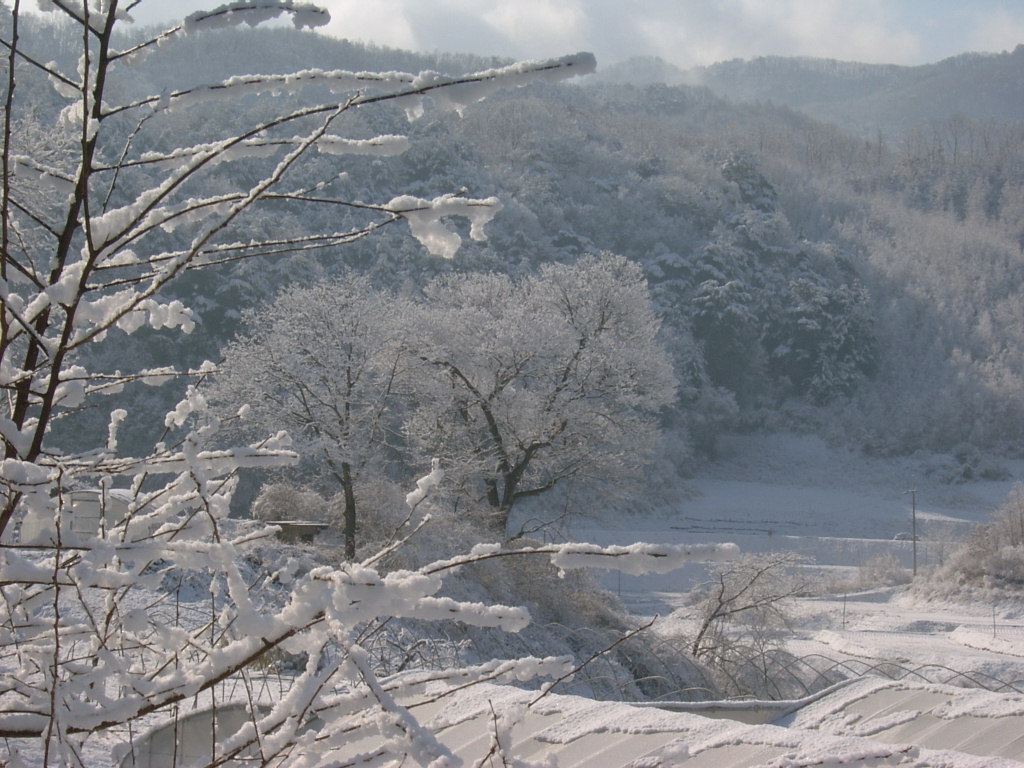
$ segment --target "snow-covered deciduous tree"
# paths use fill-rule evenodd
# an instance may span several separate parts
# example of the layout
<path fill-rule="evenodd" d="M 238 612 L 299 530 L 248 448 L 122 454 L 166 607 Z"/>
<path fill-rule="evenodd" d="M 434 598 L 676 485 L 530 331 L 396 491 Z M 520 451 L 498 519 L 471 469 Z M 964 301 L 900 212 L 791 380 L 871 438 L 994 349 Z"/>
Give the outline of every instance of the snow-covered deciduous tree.
<path fill-rule="evenodd" d="M 700 622 L 692 642 L 692 653 L 697 658 L 706 658 L 718 653 L 726 642 L 729 634 L 748 622 L 769 631 L 784 622 L 783 604 L 806 586 L 792 574 L 800 558 L 790 553 L 771 553 L 763 556 L 752 555 L 715 567 L 711 581 L 694 591 L 700 606 Z"/>
<path fill-rule="evenodd" d="M 242 418 L 232 421 L 235 433 L 252 439 L 269 431 L 287 430 L 295 447 L 314 474 L 327 479 L 328 487 L 344 495 L 343 524 L 348 560 L 356 559 L 357 485 L 368 467 L 381 473 L 394 424 L 391 419 L 406 359 L 401 320 L 404 315 L 401 299 L 374 290 L 365 277 L 350 275 L 311 286 L 294 286 L 282 292 L 272 305 L 248 313 L 249 333 L 227 346 L 213 386 L 203 392 L 213 405 L 228 413 L 246 407 Z"/>
<path fill-rule="evenodd" d="M 618 256 L 589 256 L 572 265 L 547 264 L 535 275 L 516 281 L 501 275 L 457 275 L 438 279 L 428 286 L 415 324 L 414 349 L 428 370 L 417 378 L 417 408 L 407 427 L 408 435 L 425 450 L 438 450 L 454 482 L 483 502 L 495 534 L 505 538 L 509 512 L 518 500 L 541 494 L 571 479 L 590 483 L 621 482 L 638 471 L 658 440 L 658 412 L 673 401 L 676 383 L 669 356 L 658 340 L 659 323 L 639 266 Z"/>
<path fill-rule="evenodd" d="M 418 447 L 425 459 L 438 452 L 449 480 L 476 501 L 482 500 L 489 526 L 503 540 L 509 512 L 518 499 L 537 496 L 570 479 L 619 483 L 641 470 L 659 436 L 658 411 L 671 403 L 676 386 L 670 357 L 658 339 L 659 324 L 638 266 L 618 256 L 588 257 L 573 265 L 549 265 L 519 281 L 499 274 L 458 274 L 435 279 L 420 302 L 408 302 L 355 277 L 285 290 L 271 307 L 250 314 L 251 333 L 228 346 L 213 385 L 201 391 L 227 416 L 245 404 L 243 436 L 288 429 L 298 449 L 318 472 L 332 478 L 345 493 L 345 531 L 353 558 L 357 478 L 367 465 L 380 470 L 386 449 Z M 391 436 L 402 428 L 406 434 L 397 443 Z"/>
<path fill-rule="evenodd" d="M 53 429 L 75 410 L 103 407 L 103 395 L 127 387 L 207 376 L 210 364 L 186 372 L 171 368 L 90 370 L 85 350 L 139 331 L 193 333 L 198 317 L 180 301 L 164 299 L 164 291 L 186 273 L 206 266 L 294 249 L 329 249 L 357 240 L 386 225 L 403 221 L 430 252 L 450 257 L 462 237 L 445 223 L 453 217 L 468 218 L 474 238 L 499 206 L 492 199 L 395 197 L 376 204 L 347 201 L 334 187 L 348 153 L 394 155 L 408 146 L 401 136 L 344 137 L 345 115 L 383 101 L 402 103 L 415 116 L 426 101 L 457 110 L 495 90 L 539 77 L 556 79 L 592 69 L 589 54 L 458 77 L 309 70 L 287 76 L 251 76 L 145 95 L 133 93 L 132 64 L 206 28 L 291 17 L 298 26 L 317 26 L 327 18 L 321 8 L 288 0 L 250 0 L 199 13 L 151 40 L 126 45 L 118 34 L 138 2 L 57 2 L 40 4 L 81 43 L 75 68 L 37 57 L 21 1 L 5 2 L 2 42 L 5 53 L 0 192 L 0 379 L 6 395 L 0 426 L 4 447 L 0 481 L 0 762 L 80 766 L 131 758 L 137 735 L 153 724 L 175 721 L 186 703 L 221 701 L 228 680 L 243 692 L 248 719 L 241 729 L 209 739 L 213 764 L 320 765 L 409 759 L 418 765 L 447 760 L 451 755 L 412 715 L 407 705 L 427 681 L 491 679 L 565 673 L 565 660 L 535 660 L 394 679 L 378 679 L 360 643 L 368 622 L 382 615 L 454 620 L 515 630 L 528 619 L 520 609 L 457 602 L 438 596 L 443 576 L 461 563 L 382 575 L 366 563 L 308 570 L 282 561 L 280 568 L 248 572 L 239 553 L 271 534 L 261 523 L 237 524 L 228 515 L 238 469 L 277 466 L 296 460 L 284 436 L 267 436 L 244 447 L 213 449 L 219 424 L 193 418 L 207 406 L 194 380 L 158 426 L 152 453 L 126 457 L 117 448 L 121 425 L 146 415 L 111 409 L 107 427 L 84 451 L 63 451 Z M 144 136 L 163 131 L 163 119 L 205 104 L 230 109 L 233 97 L 293 93 L 312 85 L 316 101 L 267 100 L 282 112 L 229 132 L 154 152 Z M 334 232 L 274 231 L 256 228 L 280 206 L 344 206 L 365 215 L 362 223 Z M 296 668 L 286 692 L 262 702 L 255 682 L 272 653 L 290 654 Z M 26 130 L 40 81 L 54 86 L 52 129 Z M 296 172 L 315 152 L 338 158 L 325 177 Z"/>
<path fill-rule="evenodd" d="M 788 657 L 780 641 L 789 628 L 789 601 L 807 589 L 805 582 L 796 572 L 802 558 L 794 553 L 784 552 L 744 556 L 736 560 L 713 566 L 711 580 L 693 591 L 691 596 L 696 604 L 698 624 L 691 641 L 691 652 L 695 658 L 709 665 L 721 679 L 722 688 L 731 695 L 746 695 L 783 697 L 782 690 L 776 688 L 780 661 L 784 665 Z"/>

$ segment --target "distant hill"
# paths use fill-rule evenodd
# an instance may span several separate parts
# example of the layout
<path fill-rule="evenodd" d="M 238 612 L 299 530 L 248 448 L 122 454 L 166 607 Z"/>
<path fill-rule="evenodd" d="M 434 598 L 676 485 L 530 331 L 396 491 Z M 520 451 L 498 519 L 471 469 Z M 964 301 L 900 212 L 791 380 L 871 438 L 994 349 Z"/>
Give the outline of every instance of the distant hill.
<path fill-rule="evenodd" d="M 855 133 L 870 136 L 880 130 L 886 133 L 902 132 L 912 127 L 961 115 L 980 120 L 1024 121 L 1024 44 L 1011 53 L 993 54 L 967 53 L 932 64 L 917 66 L 879 65 L 800 57 L 761 57 L 749 60 L 737 59 L 684 71 L 657 58 L 633 59 L 607 68 L 600 76 L 606 82 L 646 84 L 657 82 L 706 86 L 717 95 L 737 102 L 767 102 L 787 106 L 820 120 L 839 124 Z"/>

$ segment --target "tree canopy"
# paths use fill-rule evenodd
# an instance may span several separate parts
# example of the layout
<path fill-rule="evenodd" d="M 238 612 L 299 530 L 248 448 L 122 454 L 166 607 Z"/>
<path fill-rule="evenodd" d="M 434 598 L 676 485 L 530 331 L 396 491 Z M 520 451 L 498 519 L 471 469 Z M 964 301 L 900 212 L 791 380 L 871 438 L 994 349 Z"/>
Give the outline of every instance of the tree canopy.
<path fill-rule="evenodd" d="M 405 459 L 408 467 L 439 456 L 449 482 L 460 488 L 472 508 L 481 503 L 497 536 L 505 538 L 508 514 L 518 500 L 542 494 L 569 480 L 607 486 L 638 477 L 658 442 L 660 411 L 674 402 L 675 384 L 672 362 L 659 338 L 660 324 L 639 266 L 621 257 L 591 256 L 571 265 L 545 265 L 538 273 L 515 280 L 504 274 L 454 274 L 434 279 L 417 299 L 401 299 L 388 290 L 373 288 L 367 279 L 352 276 L 284 290 L 270 307 L 249 314 L 250 332 L 229 346 L 207 395 L 227 417 L 246 406 L 243 435 L 288 430 L 315 475 L 329 475 L 346 496 L 347 540 L 353 540 L 358 476 L 370 464 L 380 472 L 388 450 L 419 449 Z"/>
<path fill-rule="evenodd" d="M 543 493 L 567 481 L 613 484 L 638 475 L 659 437 L 659 411 L 674 402 L 675 382 L 671 361 L 658 338 L 659 325 L 640 268 L 620 257 L 592 256 L 571 265 L 544 265 L 538 274 L 516 281 L 499 274 L 464 274 L 437 279 L 426 288 L 414 342 L 417 355 L 431 372 L 417 380 L 423 385 L 408 433 L 421 448 L 439 450 L 454 481 L 478 487 L 493 516 L 495 530 L 505 535 L 508 513 L 518 500 Z"/>

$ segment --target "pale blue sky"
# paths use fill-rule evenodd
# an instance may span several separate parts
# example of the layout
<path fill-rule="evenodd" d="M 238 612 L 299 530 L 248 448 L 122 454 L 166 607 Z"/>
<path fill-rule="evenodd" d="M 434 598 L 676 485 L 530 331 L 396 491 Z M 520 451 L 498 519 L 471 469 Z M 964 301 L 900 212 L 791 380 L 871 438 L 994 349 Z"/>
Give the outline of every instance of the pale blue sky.
<path fill-rule="evenodd" d="M 326 0 L 319 4 L 331 10 L 332 21 L 325 31 L 336 36 L 413 50 L 463 52 L 538 59 L 587 49 L 597 54 L 600 65 L 637 55 L 657 55 L 684 68 L 734 58 L 749 58 L 761 55 L 800 55 L 879 63 L 917 64 L 931 62 L 967 51 L 1001 52 L 1024 42 L 1024 3 L 1020 0 Z M 212 8 L 219 4 L 192 0 L 144 0 L 135 15 L 139 22 L 170 21 L 199 8 Z"/>

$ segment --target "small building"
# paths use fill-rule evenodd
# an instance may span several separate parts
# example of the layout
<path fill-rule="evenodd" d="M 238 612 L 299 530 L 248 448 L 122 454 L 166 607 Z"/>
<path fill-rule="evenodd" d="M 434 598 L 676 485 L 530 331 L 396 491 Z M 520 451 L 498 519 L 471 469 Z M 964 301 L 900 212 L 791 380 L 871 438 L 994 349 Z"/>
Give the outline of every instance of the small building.
<path fill-rule="evenodd" d="M 328 523 L 318 521 L 300 520 L 280 520 L 276 521 L 268 521 L 268 525 L 279 527 L 278 538 L 289 543 L 307 543 L 312 542 L 317 534 L 329 527 Z"/>

